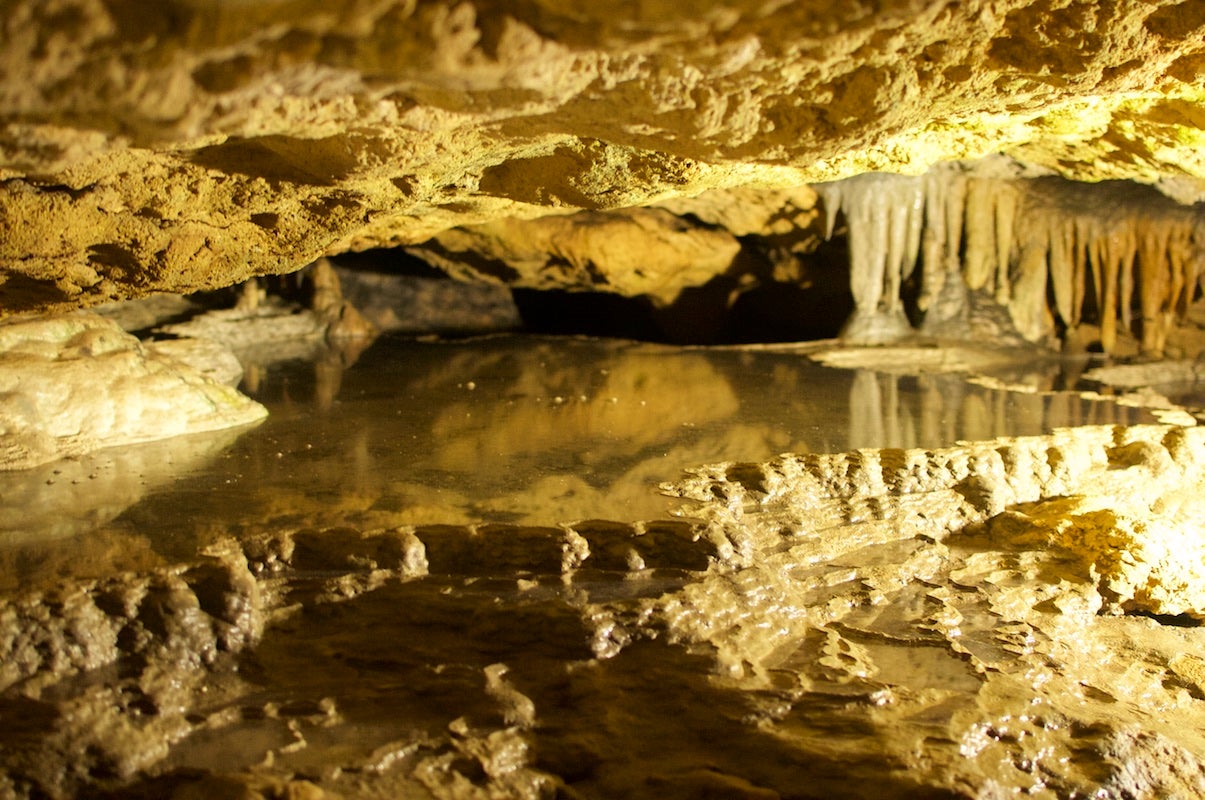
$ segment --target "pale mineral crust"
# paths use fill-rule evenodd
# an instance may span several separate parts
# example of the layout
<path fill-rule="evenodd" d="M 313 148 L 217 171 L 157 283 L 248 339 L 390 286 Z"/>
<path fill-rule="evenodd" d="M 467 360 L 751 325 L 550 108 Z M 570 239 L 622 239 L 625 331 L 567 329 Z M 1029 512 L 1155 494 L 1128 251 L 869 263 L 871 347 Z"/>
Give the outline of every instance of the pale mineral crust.
<path fill-rule="evenodd" d="M 1078 179 L 1130 178 L 1153 183 L 1189 203 L 1202 197 L 1201 99 L 1205 90 L 1205 13 L 1195 0 L 1125 0 L 1113 3 L 1012 0 L 964 3 L 729 0 L 723 3 L 648 4 L 413 2 L 409 0 L 136 3 L 123 0 L 15 0 L 0 7 L 0 304 L 4 311 L 70 307 L 161 290 L 183 292 L 296 269 L 325 253 L 422 241 L 454 226 L 568 210 L 630 207 L 722 187 L 782 188 L 874 170 L 920 173 L 937 161 L 1003 153 Z"/>
<path fill-rule="evenodd" d="M 267 413 L 263 406 L 186 364 L 142 344 L 111 321 L 83 312 L 71 315 L 9 321 L 0 326 L 0 470 L 24 469 L 65 457 L 76 457 L 101 448 L 244 426 L 262 420 Z"/>

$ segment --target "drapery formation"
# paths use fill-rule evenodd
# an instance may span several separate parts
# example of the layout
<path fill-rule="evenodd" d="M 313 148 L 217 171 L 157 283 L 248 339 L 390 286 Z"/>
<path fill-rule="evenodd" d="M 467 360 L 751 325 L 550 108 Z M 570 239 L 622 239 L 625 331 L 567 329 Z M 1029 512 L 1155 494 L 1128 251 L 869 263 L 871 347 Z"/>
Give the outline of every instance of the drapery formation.
<path fill-rule="evenodd" d="M 985 171 L 948 163 L 920 177 L 873 173 L 817 186 L 825 207 L 826 235 L 831 237 L 841 214 L 848 230 L 854 313 L 843 334 L 856 341 L 885 341 L 911 331 L 900 290 L 919 268 L 916 310 L 924 313 L 923 329 L 935 331 L 966 316 L 966 290 L 986 295 L 1007 308 L 1019 333 L 1030 340 L 1094 325 L 1102 350 L 1115 352 L 1120 337 L 1133 336 L 1146 354 L 1162 354 L 1169 329 L 1197 296 L 1205 259 L 1205 205 L 1182 206 L 1149 187 L 1123 183 L 1079 184 L 1052 177 L 1025 178 L 995 164 Z"/>

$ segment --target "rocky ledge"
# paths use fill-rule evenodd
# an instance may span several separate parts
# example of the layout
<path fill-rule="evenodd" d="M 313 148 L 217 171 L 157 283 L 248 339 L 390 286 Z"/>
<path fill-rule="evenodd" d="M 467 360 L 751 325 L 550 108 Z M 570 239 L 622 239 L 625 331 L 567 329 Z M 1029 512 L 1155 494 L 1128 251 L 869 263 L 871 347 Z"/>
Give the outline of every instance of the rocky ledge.
<path fill-rule="evenodd" d="M 551 525 L 413 525 L 371 530 L 270 525 L 233 537 L 219 533 L 190 558 L 98 576 L 30 582 L 0 602 L 0 707 L 9 721 L 0 739 L 0 790 L 14 796 L 527 798 L 640 796 L 857 797 L 871 784 L 879 797 L 983 797 L 1015 790 L 1048 797 L 1193 797 L 1205 791 L 1199 711 L 1205 680 L 1194 623 L 1205 617 L 1205 574 L 1201 569 L 1202 429 L 1170 426 L 1102 426 L 939 449 L 864 451 L 707 466 L 665 488 L 692 501 L 682 519 L 643 523 L 590 520 Z"/>
<path fill-rule="evenodd" d="M 124 0 L 15 0 L 0 8 L 0 296 L 2 311 L 65 308 L 154 291 L 186 292 L 297 269 L 325 253 L 417 243 L 456 227 L 577 210 L 634 207 L 720 188 L 782 189 L 874 171 L 922 173 L 938 162 L 1003 154 L 1036 169 L 1079 180 L 1130 179 L 1152 184 L 1184 203 L 1205 198 L 1201 103 L 1205 95 L 1205 13 L 1195 0 L 1096 2 L 764 2 L 620 5 L 376 0 L 336 6 L 319 0 L 131 3 Z"/>

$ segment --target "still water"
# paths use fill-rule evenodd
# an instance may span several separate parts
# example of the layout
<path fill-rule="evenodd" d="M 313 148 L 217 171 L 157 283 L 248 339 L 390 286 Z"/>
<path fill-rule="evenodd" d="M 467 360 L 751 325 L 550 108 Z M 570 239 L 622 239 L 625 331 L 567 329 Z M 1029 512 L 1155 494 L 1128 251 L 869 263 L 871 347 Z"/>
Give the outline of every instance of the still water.
<path fill-rule="evenodd" d="M 1095 568 L 1020 536 L 962 529 L 966 514 L 941 511 L 956 490 L 911 498 L 835 496 L 800 527 L 789 509 L 757 508 L 711 532 L 668 517 L 677 505 L 656 490 L 695 464 L 867 447 L 939 447 L 961 440 L 1035 434 L 1070 425 L 1152 422 L 1150 413 L 1069 392 L 1005 391 L 956 375 L 826 368 L 790 350 L 676 349 L 617 341 L 507 337 L 462 341 L 382 340 L 363 353 L 249 369 L 244 387 L 272 410 L 257 428 L 121 448 L 0 478 L 0 797 L 608 798 L 789 797 L 1137 797 L 1157 764 L 1180 764 L 1162 796 L 1184 796 L 1205 746 L 1199 712 L 1201 629 L 1101 613 Z M 996 384 L 1042 388 L 1072 382 L 1059 365 L 1016 363 L 995 373 Z M 1151 442 L 1144 449 L 1118 448 L 1135 480 L 1173 462 Z"/>
<path fill-rule="evenodd" d="M 101 531 L 121 538 L 133 536 L 162 553 L 193 554 L 198 537 L 267 527 L 349 525 L 365 529 L 411 524 L 485 522 L 545 524 L 595 518 L 623 521 L 663 518 L 676 505 L 656 491 L 660 483 L 677 479 L 686 467 L 725 460 L 761 460 L 783 452 L 835 452 L 858 448 L 947 446 L 957 441 L 1044 433 L 1064 425 L 1153 422 L 1149 412 L 1067 392 L 1018 392 L 978 385 L 957 374 L 907 374 L 828 368 L 790 350 L 688 349 L 603 339 L 502 336 L 453 342 L 385 337 L 345 368 L 335 357 L 313 362 L 295 360 L 250 370 L 243 388 L 270 408 L 271 417 L 257 428 L 103 451 L 86 458 L 0 476 L 0 539 L 6 546 L 52 548 L 55 541 Z M 1057 382 L 1059 367 L 1038 363 L 1015 367 L 1008 381 L 1040 386 Z"/>

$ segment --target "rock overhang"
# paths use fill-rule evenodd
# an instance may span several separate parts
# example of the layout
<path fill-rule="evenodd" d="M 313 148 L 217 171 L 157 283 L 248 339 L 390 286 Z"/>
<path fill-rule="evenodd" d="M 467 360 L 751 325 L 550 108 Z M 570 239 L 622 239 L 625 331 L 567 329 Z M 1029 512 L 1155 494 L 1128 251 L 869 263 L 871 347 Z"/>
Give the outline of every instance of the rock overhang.
<path fill-rule="evenodd" d="M 443 230 L 506 219 L 642 206 L 715 188 L 783 189 L 873 171 L 921 173 L 940 161 L 1004 154 L 1039 169 L 1082 180 L 1131 179 L 1154 184 L 1183 203 L 1204 198 L 1205 13 L 1196 2 L 1079 2 L 933 3 L 734 2 L 608 7 L 522 2 L 364 2 L 336 8 L 318 2 L 169 2 L 146 8 L 117 0 L 26 0 L 5 5 L 6 44 L 0 66 L 3 124 L 0 130 L 0 306 L 5 312 L 62 309 L 157 291 L 185 292 L 296 269 L 324 254 L 422 242 Z"/>

